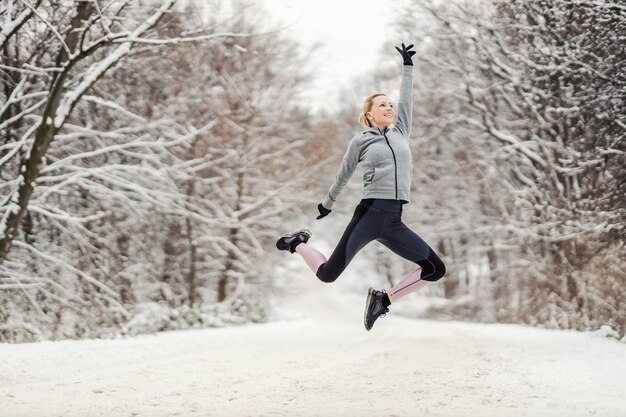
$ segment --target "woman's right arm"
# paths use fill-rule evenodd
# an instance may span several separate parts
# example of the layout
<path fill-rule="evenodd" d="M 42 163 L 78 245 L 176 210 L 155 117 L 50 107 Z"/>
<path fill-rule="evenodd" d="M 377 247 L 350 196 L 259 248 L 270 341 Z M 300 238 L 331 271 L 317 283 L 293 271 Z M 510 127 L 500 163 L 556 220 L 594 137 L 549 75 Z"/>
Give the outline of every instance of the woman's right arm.
<path fill-rule="evenodd" d="M 356 136 L 351 141 L 345 154 L 340 167 L 326 197 L 322 203 L 323 207 L 330 211 L 333 205 L 336 201 L 345 186 L 353 174 L 359 161 L 359 150 L 356 141 Z"/>

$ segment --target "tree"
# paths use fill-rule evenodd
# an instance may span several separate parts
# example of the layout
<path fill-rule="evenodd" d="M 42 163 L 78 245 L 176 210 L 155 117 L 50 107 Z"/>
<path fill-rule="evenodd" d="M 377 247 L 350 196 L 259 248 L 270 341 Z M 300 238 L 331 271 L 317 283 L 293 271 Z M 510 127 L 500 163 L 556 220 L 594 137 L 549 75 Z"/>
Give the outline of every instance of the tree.
<path fill-rule="evenodd" d="M 624 331 L 623 301 L 613 295 L 624 291 L 623 225 L 625 204 L 623 183 L 624 150 L 623 107 L 623 50 L 617 41 L 623 32 L 624 8 L 609 2 L 519 2 L 463 3 L 436 6 L 429 2 L 415 1 L 403 15 L 414 16 L 426 12 L 435 19 L 416 26 L 409 19 L 403 22 L 404 33 L 423 42 L 418 65 L 424 78 L 416 87 L 425 102 L 415 107 L 421 136 L 428 139 L 419 150 L 429 167 L 420 166 L 429 177 L 424 183 L 429 205 L 444 196 L 438 207 L 461 207 L 464 213 L 438 209 L 429 223 L 444 239 L 442 248 L 447 261 L 466 263 L 468 272 L 454 271 L 447 280 L 464 294 L 469 291 L 458 278 L 471 276 L 470 270 L 483 271 L 475 275 L 470 306 L 485 318 L 539 323 L 556 327 L 585 328 L 608 324 Z M 453 244 L 446 236 L 453 229 L 458 230 Z"/>
<path fill-rule="evenodd" d="M 307 184 L 306 170 L 318 157 L 305 158 L 312 119 L 296 100 L 307 75 L 299 68 L 297 47 L 276 31 L 262 30 L 251 7 L 237 9 L 237 17 L 221 21 L 206 13 L 206 3 L 175 9 L 169 1 L 159 8 L 123 3 L 89 3 L 89 7 L 76 3 L 48 4 L 4 10 L 15 22 L 27 10 L 47 24 L 23 24 L 15 36 L 31 39 L 17 49 L 32 53 L 14 58 L 3 79 L 8 98 L 3 126 L 12 138 L 0 146 L 1 176 L 7 181 L 0 186 L 5 205 L 0 208 L 5 223 L 17 224 L 13 237 L 3 236 L 13 246 L 0 265 L 1 340 L 22 341 L 52 338 L 98 337 L 127 331 L 131 333 L 263 319 L 263 291 L 271 285 L 271 260 L 270 248 L 281 225 L 280 214 L 298 212 L 301 199 L 289 191 Z M 35 143 L 45 110 L 52 118 L 49 141 L 20 222 L 13 214 L 10 196 L 20 196 L 18 172 L 34 158 L 27 150 Z M 68 61 L 104 36 L 113 40 L 71 66 Z M 123 28 L 138 26 L 161 10 L 163 15 L 139 38 Z M 110 67 L 96 77 L 94 71 L 122 45 L 129 49 Z M 62 42 L 77 34 L 81 40 L 62 59 L 53 53 L 65 50 Z M 47 107 L 51 91 L 60 96 L 56 113 Z M 68 67 L 65 82 L 59 86 L 53 81 Z M 63 106 L 72 96 L 76 101 L 68 108 Z"/>
<path fill-rule="evenodd" d="M 140 264 L 117 262 L 121 258 L 131 259 L 138 240 L 158 236 L 156 228 L 141 236 L 133 236 L 132 231 L 153 220 L 152 216 L 184 215 L 203 219 L 204 223 L 218 222 L 200 208 L 188 202 L 172 177 L 179 161 L 173 151 L 175 147 L 190 143 L 196 135 L 206 133 L 210 126 L 183 125 L 168 117 L 149 119 L 125 106 L 117 95 L 123 88 L 107 80 L 121 64 L 158 51 L 165 45 L 227 38 L 238 34 L 195 33 L 193 37 L 157 37 L 159 22 L 173 10 L 174 1 L 167 0 L 157 5 L 137 5 L 130 2 L 68 2 L 4 3 L 0 12 L 5 22 L 2 31 L 2 63 L 3 103 L 0 110 L 3 141 L 0 145 L 0 170 L 2 177 L 0 207 L 0 287 L 3 291 L 3 323 L 15 323 L 15 313 L 30 305 L 29 321 L 37 315 L 50 328 L 59 324 L 69 307 L 102 324 L 120 323 L 129 318 L 128 303 L 138 296 L 129 279 L 129 268 Z M 20 330 L 7 324 L 1 336 L 13 341 Z M 79 337 L 92 323 L 76 324 L 76 333 L 58 336 Z M 46 333 L 41 328 L 23 323 L 27 331 L 37 336 Z M 88 311 L 94 308 L 101 312 L 96 315 Z M 97 84 L 106 88 L 98 91 Z"/>
<path fill-rule="evenodd" d="M 172 7 L 174 0 L 166 0 L 159 9 L 146 18 L 131 31 L 119 31 L 120 27 L 114 17 L 119 17 L 126 4 L 119 6 L 106 19 L 96 2 L 79 2 L 64 11 L 68 13 L 74 12 L 69 22 L 61 20 L 47 20 L 34 10 L 23 18 L 27 4 L 16 17 L 22 28 L 27 19 L 37 15 L 55 36 L 51 38 L 45 37 L 33 45 L 33 53 L 22 65 L 28 67 L 33 66 L 40 72 L 36 75 L 46 74 L 45 68 L 37 67 L 38 60 L 30 61 L 34 57 L 45 56 L 44 48 L 48 51 L 56 51 L 55 64 L 57 68 L 49 79 L 44 82 L 48 94 L 41 114 L 34 130 L 21 138 L 25 142 L 32 133 L 34 137 L 32 144 L 19 166 L 20 175 L 17 182 L 17 190 L 9 194 L 3 203 L 3 215 L 0 224 L 0 264 L 5 260 L 22 220 L 26 213 L 36 180 L 45 165 L 45 156 L 52 141 L 65 124 L 72 111 L 90 88 L 108 71 L 127 55 L 134 44 L 141 41 L 141 37 L 151 30 L 166 11 Z M 111 44 L 119 44 L 101 58 L 96 60 L 74 80 L 70 80 L 73 70 L 78 69 L 85 60 Z M 4 91 L 12 91 L 8 99 L 23 102 L 25 94 L 30 91 L 26 83 L 29 77 L 25 77 L 25 81 L 12 90 L 7 86 Z M 19 37 L 19 30 L 12 30 L 5 35 L 5 43 L 10 42 L 11 37 Z M 13 20 L 11 10 L 7 8 L 3 13 L 9 23 Z M 56 11 L 65 8 L 60 4 Z M 20 72 L 21 68 L 14 68 L 15 72 Z M 9 109 L 14 103 L 5 108 Z"/>

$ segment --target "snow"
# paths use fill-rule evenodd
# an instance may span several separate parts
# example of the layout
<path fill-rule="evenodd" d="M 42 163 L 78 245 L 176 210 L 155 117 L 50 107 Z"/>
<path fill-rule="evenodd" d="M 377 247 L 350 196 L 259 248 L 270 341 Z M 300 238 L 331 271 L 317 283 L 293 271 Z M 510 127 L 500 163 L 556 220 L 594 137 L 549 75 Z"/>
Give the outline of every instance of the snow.
<path fill-rule="evenodd" d="M 390 416 L 585 416 L 620 417 L 626 415 L 626 346 L 601 334 L 554 331 L 514 325 L 477 324 L 410 319 L 396 314 L 420 298 L 408 296 L 392 308 L 392 313 L 378 322 L 370 333 L 365 331 L 362 324 L 363 297 L 346 289 L 360 279 L 362 285 L 368 285 L 360 271 L 350 267 L 345 280 L 328 286 L 317 281 L 294 256 L 288 258 L 280 283 L 284 291 L 277 295 L 273 321 L 263 324 L 224 328 L 171 332 L 114 340 L 69 341 L 0 346 L 0 415 L 9 417 L 70 416 Z"/>

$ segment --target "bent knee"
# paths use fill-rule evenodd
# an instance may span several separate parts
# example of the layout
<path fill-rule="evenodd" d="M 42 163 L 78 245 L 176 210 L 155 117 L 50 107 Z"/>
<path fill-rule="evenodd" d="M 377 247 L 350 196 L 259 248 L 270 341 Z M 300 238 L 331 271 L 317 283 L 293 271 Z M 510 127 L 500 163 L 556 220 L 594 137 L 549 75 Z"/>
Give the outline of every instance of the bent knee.
<path fill-rule="evenodd" d="M 425 281 L 429 281 L 433 282 L 437 281 L 442 278 L 443 278 L 446 273 L 446 267 L 445 265 L 441 260 L 437 258 L 433 263 L 433 268 L 432 272 L 423 278 Z"/>
<path fill-rule="evenodd" d="M 328 271 L 323 268 L 326 264 L 322 264 L 318 269 L 316 273 L 316 275 L 320 281 L 327 283 L 331 283 L 337 280 L 339 274 Z"/>
<path fill-rule="evenodd" d="M 317 275 L 318 278 L 323 282 L 327 283 L 331 283 L 335 281 L 339 277 L 337 276 L 321 275 Z"/>

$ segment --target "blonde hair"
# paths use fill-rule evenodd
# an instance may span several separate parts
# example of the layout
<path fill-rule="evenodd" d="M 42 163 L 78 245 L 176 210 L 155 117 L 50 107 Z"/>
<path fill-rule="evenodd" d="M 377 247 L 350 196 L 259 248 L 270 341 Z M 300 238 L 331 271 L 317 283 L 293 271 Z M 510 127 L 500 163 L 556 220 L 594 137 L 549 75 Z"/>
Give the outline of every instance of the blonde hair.
<path fill-rule="evenodd" d="M 382 93 L 374 93 L 366 98 L 363 105 L 363 110 L 359 116 L 358 123 L 365 128 L 369 127 L 373 127 L 370 122 L 366 115 L 367 112 L 371 111 L 373 105 L 373 101 L 375 97 L 386 95 Z"/>

